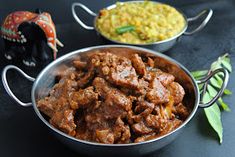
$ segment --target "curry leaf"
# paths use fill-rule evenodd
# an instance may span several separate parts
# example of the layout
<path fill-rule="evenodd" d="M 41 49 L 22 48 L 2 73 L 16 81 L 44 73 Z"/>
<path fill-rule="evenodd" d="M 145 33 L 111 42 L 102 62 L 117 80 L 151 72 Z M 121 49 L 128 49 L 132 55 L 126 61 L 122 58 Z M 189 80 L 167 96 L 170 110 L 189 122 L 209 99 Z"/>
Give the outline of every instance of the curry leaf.
<path fill-rule="evenodd" d="M 229 95 L 233 94 L 232 93 L 229 89 L 225 89 L 224 92 L 224 94 Z"/>
<path fill-rule="evenodd" d="M 215 77 L 213 77 L 210 79 L 210 83 L 215 87 L 220 88 L 221 86 L 217 80 L 216 81 Z"/>
<path fill-rule="evenodd" d="M 208 84 L 207 88 L 208 92 L 211 97 L 215 97 L 217 93 L 217 92 L 212 86 Z"/>
<path fill-rule="evenodd" d="M 192 74 L 194 78 L 200 78 L 206 75 L 207 75 L 208 71 L 209 70 L 204 70 L 200 71 L 195 71 L 190 73 Z"/>
<path fill-rule="evenodd" d="M 212 77 L 208 83 L 204 85 L 200 84 L 199 87 L 200 93 L 203 94 L 203 98 L 202 102 L 204 103 L 209 102 L 212 98 L 216 96 L 223 83 L 223 77 L 224 77 L 222 73 L 219 73 Z M 221 119 L 221 112 L 219 107 L 217 103 L 215 103 L 209 107 L 204 109 L 207 118 L 209 123 L 216 132 L 218 135 L 220 143 L 222 143 L 223 139 L 223 129 Z M 219 68 L 225 68 L 230 72 L 232 72 L 232 67 L 230 61 L 229 55 L 225 54 L 212 63 L 210 68 L 209 71 L 213 71 Z M 208 70 L 200 70 L 202 71 L 198 71 L 192 72 L 192 74 L 196 80 L 200 79 L 204 77 L 208 74 Z M 223 101 L 221 97 L 218 100 L 218 102 L 221 107 L 224 111 L 230 111 L 230 109 L 228 105 Z M 224 94 L 229 95 L 233 94 L 230 90 L 226 89 L 225 88 L 224 93 Z M 203 90 L 205 85 L 206 91 Z"/>
<path fill-rule="evenodd" d="M 218 58 L 218 60 L 216 60 L 216 61 L 212 63 L 211 68 L 212 71 L 219 68 L 224 67 L 230 72 L 232 72 L 232 68 L 230 59 L 228 54 L 226 52 L 226 54 Z"/>
<path fill-rule="evenodd" d="M 200 91 L 202 91 L 203 87 L 203 85 L 201 84 L 198 85 Z"/>
<path fill-rule="evenodd" d="M 218 101 L 223 109 L 224 110 L 229 112 L 230 111 L 231 111 L 229 107 L 222 99 L 223 98 L 219 98 Z"/>
<path fill-rule="evenodd" d="M 222 68 L 221 63 L 220 65 L 220 61 L 219 63 L 217 62 L 213 62 L 211 66 L 211 70 L 213 71 L 217 69 Z"/>
<path fill-rule="evenodd" d="M 223 66 L 230 72 L 232 71 L 232 67 L 230 63 L 230 59 L 225 59 L 221 61 Z"/>
<path fill-rule="evenodd" d="M 215 87 L 212 87 L 212 86 L 208 84 L 207 89 L 208 93 L 210 96 L 211 97 L 215 97 L 218 92 L 213 88 Z M 228 111 L 230 111 L 230 109 L 227 104 L 223 102 L 222 98 L 219 98 L 218 101 L 223 109 L 223 110 Z"/>
<path fill-rule="evenodd" d="M 222 86 L 223 82 L 223 81 L 219 74 L 217 74 L 214 76 L 218 83 L 220 87 Z M 223 75 L 222 74 L 222 76 L 223 76 Z"/>
<path fill-rule="evenodd" d="M 217 133 L 218 134 L 220 143 L 222 143 L 223 139 L 223 129 L 221 119 L 221 113 L 219 108 L 217 104 L 215 102 L 213 105 L 209 107 L 204 109 L 206 116 L 208 120 L 208 121 L 212 127 Z M 203 103 L 205 103 L 211 100 L 211 99 L 210 95 L 206 92 L 203 97 Z"/>

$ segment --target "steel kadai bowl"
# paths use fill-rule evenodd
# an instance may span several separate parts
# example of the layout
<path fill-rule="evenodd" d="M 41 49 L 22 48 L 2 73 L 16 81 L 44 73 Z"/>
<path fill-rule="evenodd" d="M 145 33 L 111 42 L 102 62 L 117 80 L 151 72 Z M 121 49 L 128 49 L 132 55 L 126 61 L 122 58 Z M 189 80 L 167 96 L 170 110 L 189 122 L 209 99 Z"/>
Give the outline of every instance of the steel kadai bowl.
<path fill-rule="evenodd" d="M 198 107 L 207 107 L 214 103 L 223 92 L 227 84 L 228 80 L 228 72 L 222 68 L 215 71 L 211 73 L 207 76 L 199 81 L 195 81 L 188 70 L 182 65 L 173 59 L 161 53 L 151 50 L 132 46 L 120 45 L 106 45 L 100 46 L 90 47 L 74 51 L 63 56 L 54 61 L 47 66 L 42 71 L 37 77 L 36 79 L 29 76 L 16 66 L 10 65 L 6 66 L 3 70 L 2 75 L 2 79 L 4 87 L 9 95 L 19 104 L 24 107 L 28 106 L 32 106 L 36 114 L 39 118 L 60 141 L 82 154 L 93 156 L 139 156 L 151 153 L 165 146 L 175 139 L 176 137 L 183 129 L 193 117 L 197 111 Z M 177 128 L 171 132 L 157 138 L 147 141 L 138 143 L 122 144 L 104 144 L 91 142 L 80 140 L 66 134 L 59 130 L 55 128 L 50 124 L 39 110 L 36 104 L 37 100 L 46 96 L 55 83 L 56 77 L 59 71 L 70 65 L 74 59 L 81 55 L 92 53 L 96 50 L 105 49 L 115 49 L 115 52 L 120 51 L 124 51 L 128 53 L 136 53 L 154 56 L 157 58 L 157 66 L 164 71 L 173 74 L 178 82 L 182 85 L 185 90 L 185 100 L 192 110 L 190 114 L 186 120 Z M 8 70 L 15 70 L 23 75 L 27 79 L 33 82 L 33 86 L 31 92 L 31 103 L 25 103 L 19 100 L 12 92 L 8 85 L 6 75 Z M 224 75 L 223 84 L 220 90 L 216 96 L 209 102 L 204 104 L 200 100 L 200 95 L 198 87 L 198 84 L 205 84 L 213 76 L 221 71 Z"/>
<path fill-rule="evenodd" d="M 149 48 L 159 52 L 163 52 L 168 50 L 176 44 L 179 40 L 182 35 L 192 35 L 196 33 L 204 28 L 211 18 L 213 13 L 212 9 L 207 9 L 203 10 L 195 16 L 190 18 L 187 18 L 187 17 L 183 12 L 178 9 L 175 9 L 180 13 L 181 13 L 185 21 L 185 25 L 181 32 L 180 32 L 174 36 L 165 40 L 155 42 L 151 43 L 141 44 L 130 44 L 123 42 L 115 41 L 104 36 L 97 28 L 96 22 L 99 16 L 88 8 L 88 7 L 80 3 L 73 3 L 72 6 L 72 14 L 74 18 L 84 29 L 89 30 L 95 30 L 97 33 L 99 35 L 107 41 L 112 43 L 129 45 L 140 46 L 140 47 Z M 76 13 L 75 8 L 78 7 L 84 10 L 90 15 L 94 17 L 94 19 L 93 26 L 89 26 L 86 24 L 80 19 Z M 187 31 L 188 27 L 191 22 L 195 22 L 202 17 L 205 17 L 201 24 L 194 29 L 193 30 Z M 117 4 L 113 4 L 109 6 L 105 8 L 105 9 L 109 10 L 115 8 Z M 126 3 L 145 2 L 143 1 L 129 1 L 125 2 L 120 2 L 121 4 Z M 153 2 L 156 3 L 161 3 L 159 2 Z"/>

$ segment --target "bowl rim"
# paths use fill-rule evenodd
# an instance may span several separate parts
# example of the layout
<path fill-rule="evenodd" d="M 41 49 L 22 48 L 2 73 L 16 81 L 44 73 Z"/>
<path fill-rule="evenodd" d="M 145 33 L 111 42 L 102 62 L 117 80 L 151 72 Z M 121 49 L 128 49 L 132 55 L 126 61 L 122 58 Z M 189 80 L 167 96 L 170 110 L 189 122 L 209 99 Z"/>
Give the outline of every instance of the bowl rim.
<path fill-rule="evenodd" d="M 84 144 L 96 146 L 117 147 L 121 147 L 134 146 L 146 144 L 158 141 L 171 135 L 179 130 L 185 126 L 194 116 L 197 110 L 199 104 L 200 98 L 199 89 L 197 84 L 195 80 L 189 71 L 181 64 L 177 61 L 161 53 L 148 49 L 134 46 L 124 45 L 102 45 L 100 46 L 93 46 L 76 50 L 62 56 L 52 62 L 43 69 L 36 78 L 33 84 L 33 86 L 31 92 L 31 98 L 34 110 L 37 115 L 45 125 L 58 134 L 67 138 L 74 141 Z M 92 142 L 87 141 L 78 139 L 67 134 L 52 126 L 43 116 L 37 107 L 36 102 L 35 95 L 35 91 L 39 81 L 46 72 L 52 67 L 60 63 L 74 55 L 81 53 L 85 53 L 92 50 L 98 49 L 102 49 L 105 48 L 127 48 L 131 49 L 145 52 L 153 54 L 153 55 L 161 57 L 175 64 L 180 68 L 188 75 L 192 82 L 194 87 L 195 99 L 194 107 L 193 108 L 190 114 L 186 120 L 178 127 L 172 131 L 168 133 L 153 139 L 141 142 L 136 143 L 120 144 L 107 144 Z"/>
<path fill-rule="evenodd" d="M 156 1 L 148 1 L 158 4 L 164 4 L 169 6 L 175 9 L 183 16 L 185 23 L 185 25 L 183 29 L 177 34 L 171 37 L 164 40 L 157 41 L 149 43 L 144 43 L 138 44 L 123 42 L 111 39 L 102 34 L 97 27 L 96 22 L 99 15 L 96 16 L 93 23 L 95 31 L 97 32 L 103 37 L 107 40 L 108 40 L 114 43 L 127 45 L 140 46 L 147 46 L 159 44 L 168 42 L 176 39 L 182 35 L 186 31 L 188 27 L 188 23 L 187 16 L 179 9 L 171 5 L 164 3 Z M 142 3 L 146 1 L 136 0 L 134 1 L 132 1 L 118 2 L 122 4 L 125 3 Z M 116 7 L 116 3 L 114 3 L 102 9 L 106 9 L 109 10 Z"/>

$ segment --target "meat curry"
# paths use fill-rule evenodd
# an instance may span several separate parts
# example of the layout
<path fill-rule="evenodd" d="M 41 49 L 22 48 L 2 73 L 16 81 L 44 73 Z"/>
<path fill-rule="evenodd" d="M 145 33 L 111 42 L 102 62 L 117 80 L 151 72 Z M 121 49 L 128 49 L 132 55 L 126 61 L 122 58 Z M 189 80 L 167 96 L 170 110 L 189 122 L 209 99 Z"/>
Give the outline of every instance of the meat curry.
<path fill-rule="evenodd" d="M 74 60 L 71 66 L 64 71 L 60 72 L 57 77 L 58 82 L 53 87 L 47 96 L 37 101 L 37 106 L 41 112 L 45 114 L 49 119 L 50 124 L 67 134 L 76 138 L 83 140 L 94 142 L 110 144 L 121 144 L 146 141 L 153 139 L 168 133 L 175 129 L 188 117 L 190 110 L 183 102 L 185 91 L 183 87 L 178 83 L 173 75 L 157 68 L 155 58 L 147 55 L 139 54 L 134 52 L 128 56 L 113 53 L 109 50 L 96 50 L 92 53 L 88 54 L 85 59 L 80 57 Z"/>

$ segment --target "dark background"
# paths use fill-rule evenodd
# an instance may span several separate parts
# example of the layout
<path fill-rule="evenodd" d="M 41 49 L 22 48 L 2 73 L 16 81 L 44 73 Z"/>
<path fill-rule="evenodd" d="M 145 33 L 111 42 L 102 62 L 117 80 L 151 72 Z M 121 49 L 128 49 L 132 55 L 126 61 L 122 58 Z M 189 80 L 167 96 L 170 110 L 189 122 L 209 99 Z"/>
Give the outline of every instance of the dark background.
<path fill-rule="evenodd" d="M 190 70 L 207 69 L 214 60 L 224 53 L 229 53 L 233 64 L 235 60 L 235 0 L 178 0 L 172 1 L 168 0 L 163 2 L 165 2 L 183 10 L 188 17 L 192 16 L 205 8 L 211 8 L 215 11 L 213 17 L 204 30 L 192 36 L 183 36 L 178 44 L 173 48 L 165 53 L 180 62 Z M 74 157 L 80 155 L 66 147 L 54 138 L 35 114 L 31 106 L 26 108 L 20 106 L 16 103 L 8 96 L 3 88 L 2 83 L 0 83 L 0 156 L 5 157 L 22 156 L 26 157 L 37 156 L 67 156 Z M 192 121 L 186 126 L 184 131 L 174 142 L 150 156 L 159 157 L 166 157 L 177 156 L 186 157 L 190 156 L 201 157 L 214 157 L 218 156 L 229 157 L 234 156 L 235 152 L 235 121 L 234 123 L 235 116 L 234 112 L 235 108 L 235 96 L 224 97 L 224 101 L 230 105 L 231 112 L 223 112 L 222 117 L 224 132 L 223 145 L 218 144 L 218 139 L 215 133 L 209 125 L 202 109 L 199 109 Z M 105 44 L 96 34 L 94 31 L 87 31 L 77 24 L 73 18 L 70 10 L 72 2 L 76 2 L 72 0 L 52 0 L 48 1 L 44 0 L 0 0 L 0 21 L 2 21 L 7 14 L 17 10 L 33 10 L 36 8 L 40 8 L 51 13 L 57 28 L 58 38 L 64 43 L 65 47 L 59 50 L 59 56 L 74 50 L 89 46 Z M 9 72 L 9 82 L 16 95 L 25 101 L 30 101 L 30 88 L 32 84 L 26 81 L 19 75 L 13 72 Z M 8 61 L 4 58 L 3 43 L 0 38 L 0 72 L 7 64 L 15 64 L 34 77 L 39 73 L 43 66 L 32 68 L 26 68 L 21 62 L 21 60 L 15 61 Z M 81 2 L 91 8 L 96 12 L 100 9 L 115 2 L 114 0 L 78 0 L 77 2 Z M 235 74 L 233 72 L 230 77 L 228 88 L 235 93 L 234 81 Z M 92 18 L 88 16 L 83 12 L 79 12 L 80 16 L 88 23 L 92 23 Z"/>

